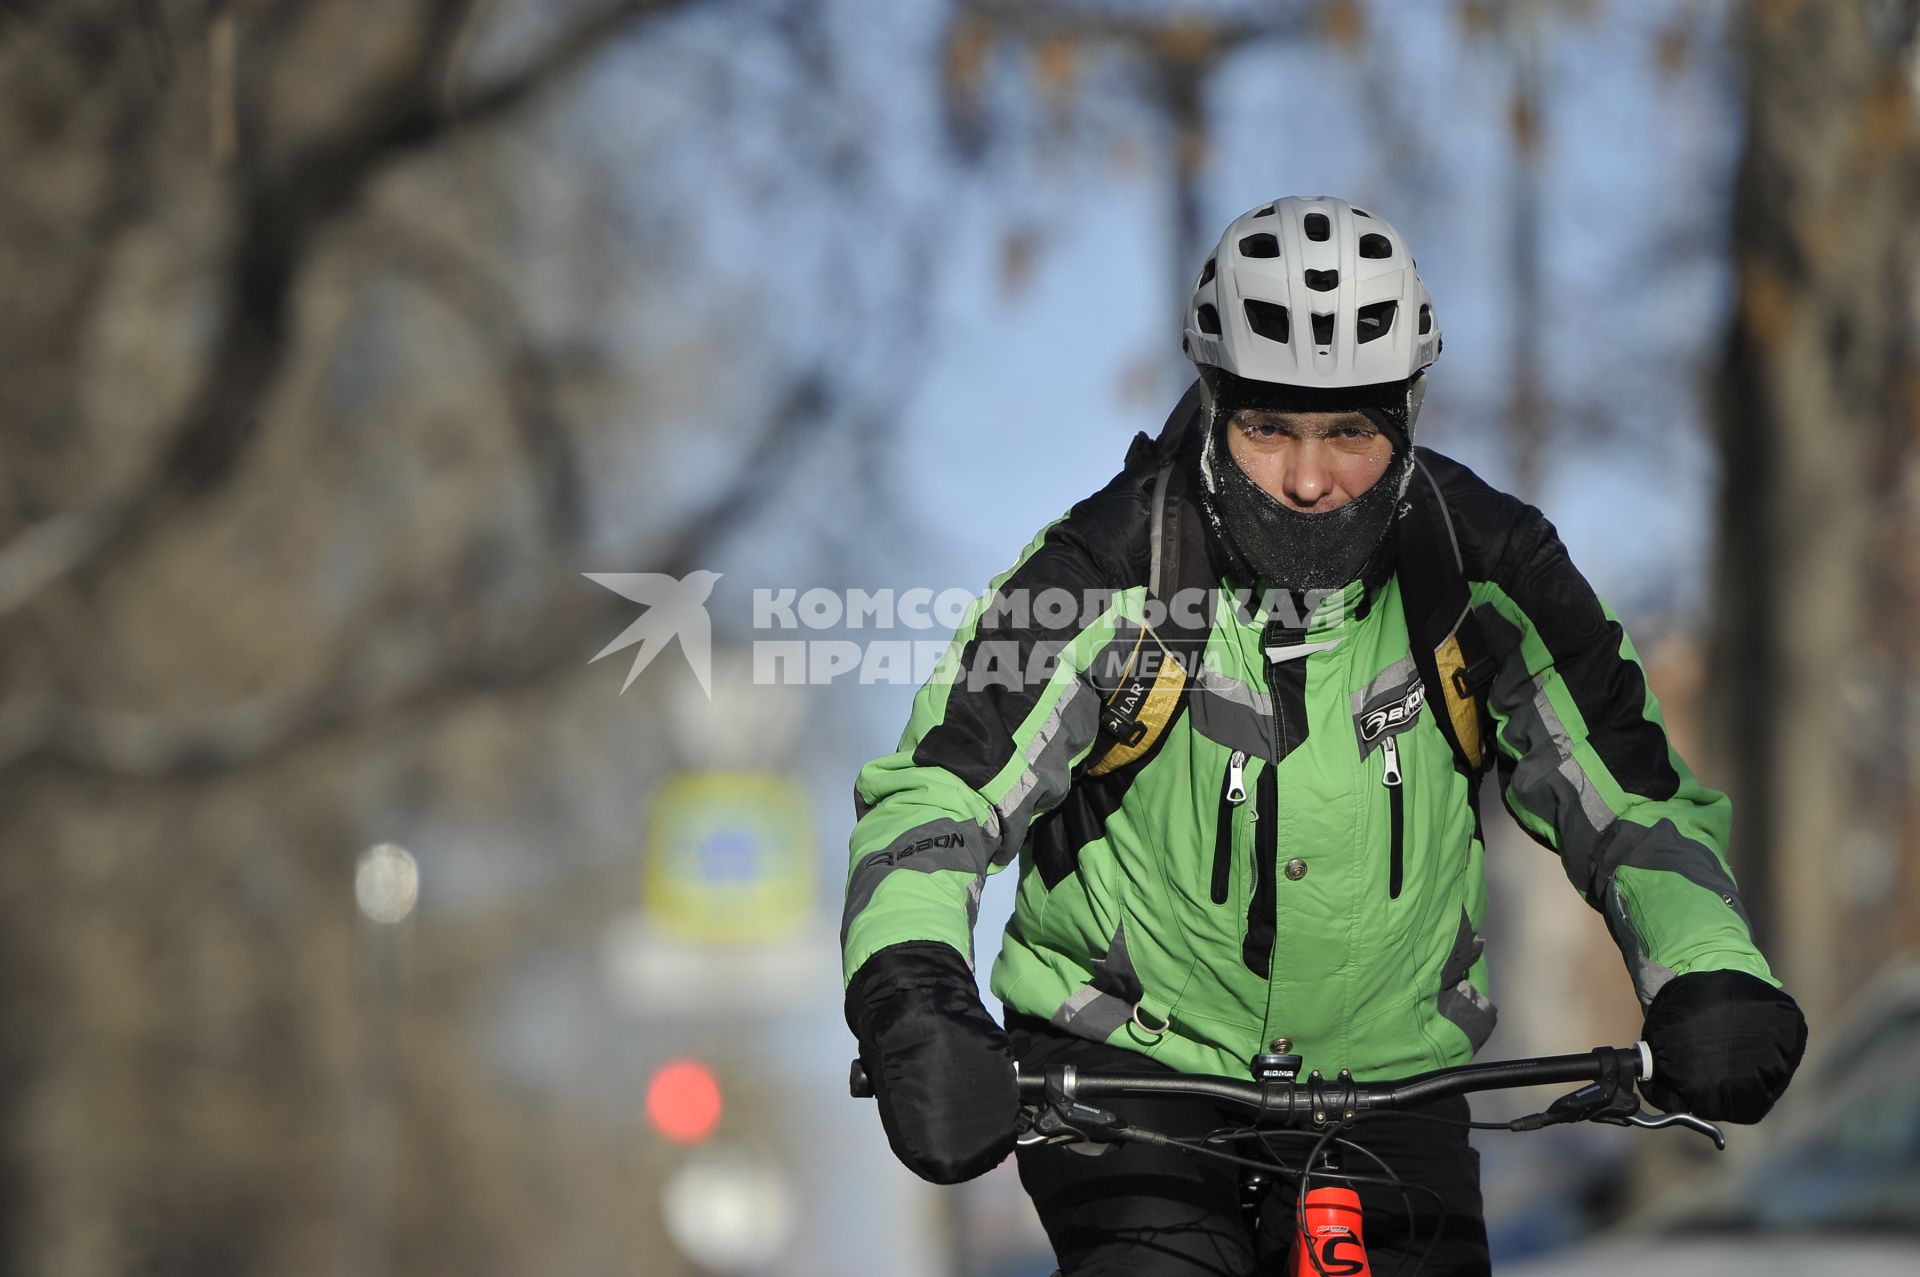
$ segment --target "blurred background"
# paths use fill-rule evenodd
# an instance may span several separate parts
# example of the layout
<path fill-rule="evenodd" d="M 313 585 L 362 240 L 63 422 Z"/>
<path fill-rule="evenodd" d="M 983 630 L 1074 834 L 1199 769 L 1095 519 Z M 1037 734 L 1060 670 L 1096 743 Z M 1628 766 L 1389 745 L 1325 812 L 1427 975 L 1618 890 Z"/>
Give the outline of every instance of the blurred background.
<path fill-rule="evenodd" d="M 1867 1244 L 1907 1272 L 1920 1254 L 1920 805 L 1920 501 L 1915 0 L 1280 0 L 1257 4 L 1104 0 L 3 0 L 0 27 L 0 1274 L 1047 1274 L 1052 1262 L 1009 1165 L 964 1189 L 932 1190 L 893 1163 L 869 1105 L 847 1099 L 836 938 L 855 770 L 898 738 L 915 678 L 814 652 L 805 679 L 753 649 L 806 590 L 980 590 L 1046 522 L 1104 482 L 1185 387 L 1177 311 L 1206 248 L 1232 216 L 1278 194 L 1339 193 L 1389 217 L 1418 249 L 1446 335 L 1420 434 L 1545 510 L 1635 638 L 1684 755 L 1737 802 L 1734 866 L 1767 952 L 1810 1016 L 1816 1051 L 1780 1115 L 1717 1157 L 1691 1136 L 1600 1129 L 1483 1141 L 1496 1257 L 1542 1256 L 1625 1219 L 1616 1248 L 1680 1232 L 1738 1266 L 1803 1242 Z M 1492 814 L 1494 1058 L 1631 1039 L 1639 1016 L 1616 950 L 1549 856 Z M 658 574 L 702 583 L 713 644 L 644 629 Z M 803 608 L 784 640 L 864 640 L 859 618 Z M 1011 902 L 1003 877 L 981 911 L 983 958 Z M 885 637 L 939 644 L 949 619 Z"/>

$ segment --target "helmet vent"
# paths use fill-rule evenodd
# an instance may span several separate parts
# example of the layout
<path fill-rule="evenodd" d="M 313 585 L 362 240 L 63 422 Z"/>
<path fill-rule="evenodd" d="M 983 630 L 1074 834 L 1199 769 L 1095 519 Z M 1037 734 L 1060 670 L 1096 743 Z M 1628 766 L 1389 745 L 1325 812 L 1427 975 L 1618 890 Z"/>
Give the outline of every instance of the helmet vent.
<path fill-rule="evenodd" d="M 1397 301 L 1387 300 L 1360 307 L 1357 312 L 1356 321 L 1358 343 L 1364 344 L 1375 340 L 1387 334 L 1391 327 L 1397 308 Z"/>
<path fill-rule="evenodd" d="M 1201 304 L 1197 309 L 1197 324 L 1200 331 L 1206 335 L 1217 337 L 1221 336 L 1222 332 L 1217 310 L 1212 304 Z"/>
<path fill-rule="evenodd" d="M 1306 215 L 1302 222 L 1303 231 L 1308 240 L 1316 242 L 1326 242 L 1330 237 L 1330 222 L 1326 215 L 1321 213 L 1314 213 Z"/>
<path fill-rule="evenodd" d="M 1311 320 L 1315 345 L 1321 347 L 1327 347 L 1332 345 L 1335 320 L 1334 314 L 1315 314 L 1311 315 Z"/>
<path fill-rule="evenodd" d="M 1281 254 L 1277 237 L 1270 233 L 1261 233 L 1244 237 L 1239 242 L 1239 250 L 1242 255 L 1249 258 L 1277 258 Z"/>
<path fill-rule="evenodd" d="M 1418 331 L 1422 336 L 1427 334 L 1432 330 L 1431 306 L 1423 303 L 1420 308 L 1418 322 Z"/>
<path fill-rule="evenodd" d="M 1286 307 L 1271 302 L 1249 299 L 1243 303 L 1248 322 L 1255 334 L 1280 343 L 1287 343 L 1290 338 L 1290 316 Z"/>
<path fill-rule="evenodd" d="M 1210 257 L 1205 264 L 1196 288 L 1204 286 L 1216 278 L 1216 264 L 1215 259 Z"/>
<path fill-rule="evenodd" d="M 1272 216 L 1274 213 L 1274 206 L 1270 204 L 1258 210 L 1251 215 L 1253 218 Z"/>
<path fill-rule="evenodd" d="M 1371 232 L 1361 235 L 1358 246 L 1358 253 L 1361 258 L 1372 259 L 1389 259 L 1392 255 L 1391 242 L 1383 235 Z"/>
<path fill-rule="evenodd" d="M 1355 207 L 1350 210 L 1354 215 L 1359 217 L 1371 219 L 1372 215 L 1366 210 Z"/>
<path fill-rule="evenodd" d="M 1325 292 L 1337 288 L 1339 280 L 1338 270 L 1325 270 L 1306 269 L 1303 277 L 1308 288 L 1314 291 Z"/>

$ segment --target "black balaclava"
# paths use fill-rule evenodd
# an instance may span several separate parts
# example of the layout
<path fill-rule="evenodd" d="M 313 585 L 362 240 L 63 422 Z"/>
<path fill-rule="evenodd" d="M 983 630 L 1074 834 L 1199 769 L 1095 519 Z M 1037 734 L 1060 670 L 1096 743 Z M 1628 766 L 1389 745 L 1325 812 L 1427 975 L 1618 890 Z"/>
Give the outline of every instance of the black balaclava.
<path fill-rule="evenodd" d="M 1337 590 L 1359 577 L 1377 578 L 1392 556 L 1391 530 L 1400 513 L 1414 463 L 1408 430 L 1419 396 L 1413 381 L 1347 389 L 1325 390 L 1252 382 L 1214 368 L 1203 368 L 1213 409 L 1202 459 L 1203 505 L 1215 535 L 1257 588 L 1302 591 Z M 1293 510 L 1261 489 L 1232 458 L 1226 435 L 1233 412 L 1243 408 L 1288 412 L 1361 412 L 1382 429 L 1393 445 L 1393 455 L 1383 476 L 1364 493 L 1338 509 L 1313 515 Z"/>

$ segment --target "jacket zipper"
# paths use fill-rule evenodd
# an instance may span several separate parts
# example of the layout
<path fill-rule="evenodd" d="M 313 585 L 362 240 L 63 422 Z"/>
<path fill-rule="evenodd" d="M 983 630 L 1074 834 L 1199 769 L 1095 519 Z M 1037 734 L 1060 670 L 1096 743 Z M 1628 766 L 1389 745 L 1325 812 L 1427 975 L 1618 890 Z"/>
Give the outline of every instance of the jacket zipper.
<path fill-rule="evenodd" d="M 1270 979 L 1273 950 L 1277 929 L 1277 859 L 1278 851 L 1276 766 L 1270 763 L 1261 770 L 1257 781 L 1252 819 L 1255 824 L 1255 883 L 1248 911 L 1248 928 L 1243 944 L 1243 960 L 1250 971 L 1264 979 Z"/>
<path fill-rule="evenodd" d="M 1404 780 L 1396 737 L 1390 735 L 1384 739 L 1382 747 L 1384 761 L 1383 784 L 1388 788 L 1390 813 L 1390 898 L 1397 899 L 1401 893 L 1403 881 Z"/>
<path fill-rule="evenodd" d="M 1217 905 L 1227 903 L 1230 886 L 1232 863 L 1233 817 L 1236 808 L 1246 800 L 1247 794 L 1244 782 L 1244 770 L 1247 757 L 1245 751 L 1235 750 L 1231 755 L 1223 782 L 1218 812 L 1216 846 L 1211 885 L 1211 899 Z"/>
<path fill-rule="evenodd" d="M 1274 945 L 1277 933 L 1278 895 L 1277 763 L 1269 762 L 1259 774 L 1252 818 L 1255 823 L 1254 855 L 1255 865 L 1254 888 L 1249 902 L 1247 931 L 1243 943 L 1243 963 L 1255 974 L 1270 981 Z M 1282 755 L 1286 737 L 1284 704 L 1277 685 L 1275 669 L 1270 663 L 1268 671 L 1269 688 L 1273 714 L 1273 746 L 1275 759 Z"/>

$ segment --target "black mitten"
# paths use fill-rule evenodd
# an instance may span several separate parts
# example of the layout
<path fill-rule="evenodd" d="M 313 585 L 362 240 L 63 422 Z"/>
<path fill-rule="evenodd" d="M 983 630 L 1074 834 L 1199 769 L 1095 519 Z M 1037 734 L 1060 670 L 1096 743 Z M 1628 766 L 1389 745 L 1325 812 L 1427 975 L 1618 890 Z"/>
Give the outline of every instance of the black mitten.
<path fill-rule="evenodd" d="M 973 1178 L 998 1165 L 1013 1149 L 1019 1100 L 1014 1063 L 1005 1033 L 983 1008 L 972 973 L 958 951 L 938 942 L 912 942 L 881 949 L 863 964 L 848 987 L 845 1005 L 847 1021 L 856 1036 L 890 1146 L 904 1165 L 932 1183 L 949 1184 Z"/>
<path fill-rule="evenodd" d="M 1643 1035 L 1653 1054 L 1654 1076 L 1640 1088 L 1647 1100 L 1665 1111 L 1688 1111 L 1706 1120 L 1757 1123 L 1783 1094 L 1802 1058 L 1807 1038 L 1806 1022 L 1793 998 L 1749 973 L 1721 970 L 1677 975 L 1659 990 L 1646 1013 Z"/>

